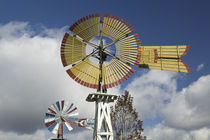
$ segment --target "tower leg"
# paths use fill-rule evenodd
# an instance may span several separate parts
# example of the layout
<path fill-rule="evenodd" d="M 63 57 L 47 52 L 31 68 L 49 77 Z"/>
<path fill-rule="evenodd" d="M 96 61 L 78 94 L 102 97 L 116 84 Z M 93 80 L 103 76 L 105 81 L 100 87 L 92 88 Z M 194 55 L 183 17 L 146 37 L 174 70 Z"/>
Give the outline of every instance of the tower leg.
<path fill-rule="evenodd" d="M 109 140 L 113 140 L 113 132 L 111 123 L 110 110 L 109 104 L 105 102 L 100 101 L 96 101 L 96 105 L 95 120 L 93 139 L 94 140 L 104 140 L 102 139 Z"/>

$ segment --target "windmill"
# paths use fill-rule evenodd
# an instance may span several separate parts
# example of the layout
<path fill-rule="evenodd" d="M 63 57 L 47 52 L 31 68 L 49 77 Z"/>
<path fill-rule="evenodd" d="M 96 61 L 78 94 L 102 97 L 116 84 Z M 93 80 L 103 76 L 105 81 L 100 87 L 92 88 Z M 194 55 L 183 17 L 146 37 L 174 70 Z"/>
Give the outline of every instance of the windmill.
<path fill-rule="evenodd" d="M 101 19 L 99 14 L 93 14 L 88 16 L 81 18 L 70 27 L 71 33 L 66 33 L 62 41 L 61 48 L 61 59 L 64 67 L 71 78 L 80 84 L 87 87 L 98 90 L 96 93 L 91 93 L 87 96 L 86 101 L 91 102 L 95 102 L 95 119 L 93 140 L 100 140 L 104 139 L 111 140 L 113 139 L 113 134 L 110 116 L 110 112 L 109 103 L 117 99 L 116 95 L 107 93 L 107 89 L 119 85 L 128 79 L 135 71 L 132 67 L 132 65 L 142 68 L 165 70 L 190 73 L 189 67 L 181 59 L 189 49 L 189 45 L 163 46 L 142 46 L 138 34 L 133 34 L 134 28 L 127 22 L 121 18 L 116 16 L 105 14 L 103 19 Z M 86 54 L 86 46 L 91 46 L 93 50 L 90 54 Z M 98 37 L 99 43 L 97 44 L 90 42 L 94 37 Z M 112 41 L 106 45 L 103 38 L 107 38 Z M 97 58 L 97 63 L 91 60 L 91 58 Z M 114 49 L 116 51 L 110 51 L 110 48 Z M 113 58 L 110 60 L 106 59 L 109 57 Z"/>
<path fill-rule="evenodd" d="M 62 100 L 63 101 L 58 101 L 54 104 L 52 104 L 48 109 L 46 114 L 45 112 L 45 120 L 44 118 L 45 125 L 48 129 L 51 132 L 57 135 L 57 139 L 51 139 L 54 140 L 64 140 L 63 135 L 67 133 L 73 129 L 71 126 L 71 125 L 75 126 L 77 124 L 78 120 L 78 118 L 74 116 L 78 116 L 77 107 L 74 107 L 74 104 L 69 104 Z"/>

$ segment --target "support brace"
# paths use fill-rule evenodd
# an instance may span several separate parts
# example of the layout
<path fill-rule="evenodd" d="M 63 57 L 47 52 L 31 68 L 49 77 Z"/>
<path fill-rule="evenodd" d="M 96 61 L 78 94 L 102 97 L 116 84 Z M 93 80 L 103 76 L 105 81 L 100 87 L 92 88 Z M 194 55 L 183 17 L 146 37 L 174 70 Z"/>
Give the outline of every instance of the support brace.
<path fill-rule="evenodd" d="M 117 95 L 112 94 L 98 93 L 90 93 L 86 99 L 86 101 L 91 102 L 95 102 L 96 106 L 95 111 L 95 123 L 94 127 L 93 140 L 104 140 L 102 139 L 109 140 L 113 140 L 113 133 L 111 121 L 110 112 L 109 102 L 113 102 L 117 99 Z"/>

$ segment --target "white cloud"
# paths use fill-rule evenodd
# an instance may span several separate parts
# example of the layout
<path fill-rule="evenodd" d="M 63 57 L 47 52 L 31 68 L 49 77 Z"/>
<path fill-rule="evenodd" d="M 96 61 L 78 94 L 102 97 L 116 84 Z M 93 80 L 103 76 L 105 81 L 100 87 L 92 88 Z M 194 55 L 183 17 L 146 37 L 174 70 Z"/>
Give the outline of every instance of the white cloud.
<path fill-rule="evenodd" d="M 162 108 L 163 108 L 165 104 L 164 102 L 169 100 L 172 95 L 176 92 L 176 77 L 177 73 L 164 71 L 155 70 L 151 70 L 140 77 L 138 77 L 131 82 L 126 88 L 131 94 L 134 98 L 134 105 L 137 110 L 142 118 L 146 118 L 155 119 L 160 112 Z"/>
<path fill-rule="evenodd" d="M 204 64 L 200 64 L 199 66 L 198 64 L 196 71 L 199 71 L 203 69 L 204 68 Z"/>
<path fill-rule="evenodd" d="M 206 75 L 208 76 L 203 76 L 198 79 L 198 80 L 182 90 L 181 93 L 179 93 L 172 97 L 171 103 L 164 109 L 163 113 L 165 117 L 165 123 L 170 126 L 176 128 L 189 130 L 190 129 L 198 129 L 209 126 L 210 124 L 210 117 L 209 119 L 210 113 L 209 109 L 210 107 L 210 85 L 209 87 L 210 79 L 210 75 Z"/>
<path fill-rule="evenodd" d="M 78 108 L 81 117 L 94 117 L 94 103 L 89 103 L 85 101 L 86 97 L 92 90 L 75 83 L 68 75 L 63 68 L 60 58 L 59 49 L 62 38 L 64 34 L 65 27 L 61 29 L 45 29 L 38 34 L 35 34 L 28 24 L 24 22 L 10 22 L 10 23 L 0 26 L 1 33 L 0 34 L 0 63 L 1 67 L 0 72 L 0 113 L 1 111 L 0 120 L 0 131 L 5 131 L 18 134 L 19 135 L 35 133 L 39 129 L 43 129 L 44 125 L 43 121 L 45 112 L 47 111 L 48 106 L 54 103 L 58 100 L 64 99 L 75 104 Z"/>
<path fill-rule="evenodd" d="M 152 128 L 148 129 L 145 130 L 145 134 L 149 137 L 146 138 L 149 140 L 209 140 L 210 138 L 210 129 L 209 129 L 206 127 L 191 131 L 181 130 L 183 129 L 177 129 L 169 127 L 166 126 L 161 123 Z"/>
<path fill-rule="evenodd" d="M 156 119 L 157 116 L 159 116 L 164 120 L 153 127 L 146 127 L 144 135 L 148 136 L 149 139 L 162 140 L 210 140 L 210 129 L 208 129 L 210 122 L 209 118 L 210 114 L 209 107 L 210 109 L 210 89 L 209 85 L 210 81 L 210 75 L 202 76 L 196 81 L 191 84 L 187 87 L 182 89 L 182 91 L 177 93 L 177 78 L 181 77 L 177 73 L 156 71 L 152 70 L 133 80 L 127 87 L 130 92 L 134 98 L 134 106 L 139 113 L 141 119 Z"/>

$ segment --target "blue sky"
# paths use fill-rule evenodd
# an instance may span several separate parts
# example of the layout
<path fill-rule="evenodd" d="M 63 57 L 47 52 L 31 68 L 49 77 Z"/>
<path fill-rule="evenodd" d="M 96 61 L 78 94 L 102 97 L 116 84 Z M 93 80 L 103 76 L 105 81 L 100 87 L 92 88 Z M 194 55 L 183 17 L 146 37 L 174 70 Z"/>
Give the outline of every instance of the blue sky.
<path fill-rule="evenodd" d="M 72 102 L 78 102 L 82 109 L 86 106 L 82 101 L 78 101 L 79 97 L 73 93 L 68 94 L 68 88 L 61 88 L 45 89 L 46 86 L 61 85 L 59 86 L 67 85 L 79 87 L 78 93 L 86 92 L 87 88 L 79 86 L 71 80 L 62 68 L 59 56 L 58 57 L 60 42 L 67 28 L 81 17 L 94 13 L 98 13 L 102 16 L 106 13 L 116 15 L 126 20 L 135 28 L 134 32 L 139 34 L 142 45 L 191 45 L 191 49 L 183 59 L 189 66 L 192 72 L 191 74 L 186 74 L 171 72 L 152 71 L 136 68 L 135 74 L 125 83 L 120 87 L 111 90 L 119 93 L 125 89 L 129 90 L 136 100 L 134 104 L 144 121 L 145 134 L 152 138 L 161 139 L 170 134 L 166 132 L 171 131 L 169 139 L 173 140 L 173 134 L 177 134 L 181 135 L 179 139 L 187 140 L 192 138 L 201 139 L 200 133 L 204 131 L 206 135 L 203 139 L 210 139 L 209 120 L 202 122 L 198 119 L 194 120 L 199 123 L 191 126 L 190 123 L 183 126 L 178 124 L 184 119 L 177 118 L 171 121 L 170 109 L 174 109 L 173 105 L 182 106 L 186 105 L 185 111 L 193 112 L 193 109 L 204 109 L 199 117 L 204 118 L 210 113 L 203 108 L 210 107 L 208 103 L 201 106 L 201 102 L 206 102 L 210 101 L 208 93 L 210 94 L 208 86 L 210 70 L 209 64 L 210 54 L 209 40 L 210 34 L 210 1 L 204 0 L 178 0 L 174 1 L 164 0 L 132 0 L 128 1 L 124 0 L 119 1 L 109 0 L 104 1 L 90 0 L 71 0 L 41 0 L 32 1 L 24 0 L 13 1 L 11 0 L 0 0 L 0 56 L 2 60 L 0 63 L 2 67 L 0 76 L 3 77 L 0 83 L 1 96 L 3 100 L 8 92 L 8 97 L 16 97 L 18 93 L 15 91 L 24 92 L 22 95 L 23 101 L 30 100 L 37 94 L 44 97 L 35 98 L 34 104 L 37 103 L 45 102 L 40 108 L 39 112 L 44 113 L 44 108 L 53 103 L 60 98 L 71 98 Z M 44 131 L 44 127 L 41 123 L 35 127 L 38 127 L 25 131 L 30 125 L 20 128 L 15 126 L 12 130 L 12 125 L 7 128 L 0 128 L 0 135 L 8 139 L 14 136 L 19 136 L 19 138 L 25 138 L 22 134 L 33 136 L 41 133 L 42 139 L 51 137 L 51 135 Z M 43 79 L 31 76 L 33 74 L 37 74 L 33 70 L 42 75 L 45 69 L 51 71 L 45 75 Z M 27 70 L 28 74 L 32 78 L 19 78 L 25 74 L 17 72 Z M 24 107 L 18 102 L 22 99 L 10 101 L 19 107 Z M 31 50 L 43 53 L 36 56 L 30 55 Z M 34 88 L 39 93 L 24 93 L 31 90 L 28 87 Z M 42 98 L 48 97 L 48 92 L 52 92 L 53 96 L 46 101 Z M 23 83 L 33 81 L 38 85 L 32 86 Z M 14 86 L 14 91 L 10 90 L 5 81 Z M 177 102 L 179 99 L 189 103 L 182 105 Z M 53 75 L 55 75 L 59 80 L 53 84 Z M 21 42 L 23 46 L 29 43 L 33 43 L 33 45 L 21 48 Z M 189 114 L 176 113 L 182 116 L 187 116 L 191 118 Z M 7 122 L 4 117 L 0 117 L 0 122 Z M 36 45 L 35 40 L 45 42 Z M 11 83 L 15 80 L 21 81 L 19 83 Z M 42 46 L 44 43 L 45 49 L 35 46 Z M 14 70 L 10 71 L 10 62 Z M 81 115 L 91 115 L 91 113 L 84 113 Z M 145 104 L 145 110 L 140 106 Z M 197 92 L 204 96 L 197 96 Z M 10 51 L 9 46 L 14 46 Z M 37 81 L 42 80 L 42 85 Z M 90 135 L 85 130 L 84 134 Z M 16 43 L 20 45 L 10 44 L 8 43 Z M 137 93 L 138 89 L 143 93 Z M 148 94 L 154 90 L 154 94 Z M 194 129 L 188 129 L 187 125 Z M 39 118 L 36 123 L 43 119 Z M 155 77 L 160 78 L 159 80 L 153 78 Z M 52 56 L 54 61 L 50 61 Z M 0 104 L 5 102 L 0 100 Z M 161 107 L 159 112 L 157 107 Z M 0 110 L 5 112 L 5 108 Z M 5 44 L 9 45 L 8 49 Z M 22 63 L 16 61 L 24 61 Z M 19 68 L 23 65 L 23 69 Z M 39 66 L 40 70 L 36 70 Z M 145 88 L 149 88 L 147 92 Z M 75 96 L 74 100 L 71 96 Z M 61 83 L 56 83 L 60 80 Z M 77 134 L 80 134 L 78 129 Z M 158 104 L 151 104 L 153 102 Z"/>

